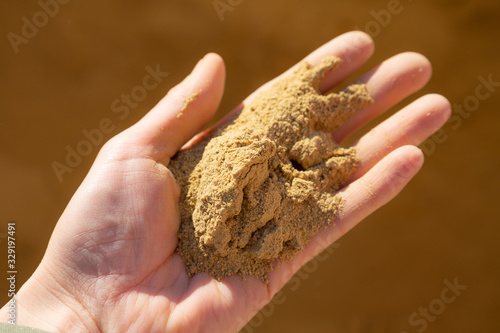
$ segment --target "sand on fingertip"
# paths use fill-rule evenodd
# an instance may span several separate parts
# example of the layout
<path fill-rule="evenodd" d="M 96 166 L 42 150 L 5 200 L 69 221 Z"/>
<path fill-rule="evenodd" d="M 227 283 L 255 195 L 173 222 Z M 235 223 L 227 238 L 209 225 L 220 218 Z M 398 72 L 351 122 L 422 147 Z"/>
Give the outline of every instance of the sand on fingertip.
<path fill-rule="evenodd" d="M 180 111 L 177 115 L 177 118 L 182 118 L 184 114 L 184 113 L 189 107 L 198 97 L 201 91 L 199 90 L 197 91 L 196 91 L 187 98 L 185 100 L 183 106 Z"/>

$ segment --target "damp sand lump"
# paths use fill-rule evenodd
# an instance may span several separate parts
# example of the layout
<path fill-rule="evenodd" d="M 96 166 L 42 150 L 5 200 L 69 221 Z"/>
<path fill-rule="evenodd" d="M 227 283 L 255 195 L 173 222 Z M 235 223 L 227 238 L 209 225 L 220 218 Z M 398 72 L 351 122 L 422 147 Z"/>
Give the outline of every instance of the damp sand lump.
<path fill-rule="evenodd" d="M 217 130 L 191 149 L 180 151 L 171 161 L 168 167 L 176 178 L 181 190 L 179 206 L 181 218 L 177 251 L 184 261 L 189 275 L 206 272 L 218 279 L 235 274 L 256 276 L 267 283 L 267 274 L 277 263 L 293 258 L 318 231 L 333 223 L 342 207 L 343 199 L 336 193 L 355 171 L 358 159 L 354 148 L 344 148 L 335 143 L 331 134 L 357 110 L 373 102 L 364 84 L 354 84 L 337 93 L 323 94 L 319 93 L 319 85 L 326 72 L 336 69 L 340 62 L 338 58 L 328 57 L 315 67 L 303 61 L 293 74 L 279 80 L 245 106 L 237 117 Z"/>

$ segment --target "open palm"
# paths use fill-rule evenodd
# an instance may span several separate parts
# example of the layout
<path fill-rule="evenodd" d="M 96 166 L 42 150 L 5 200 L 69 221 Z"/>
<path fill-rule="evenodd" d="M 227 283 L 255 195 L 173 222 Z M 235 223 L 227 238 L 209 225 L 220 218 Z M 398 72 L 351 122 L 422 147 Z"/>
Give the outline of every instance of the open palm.
<path fill-rule="evenodd" d="M 361 162 L 354 176 L 341 192 L 347 203 L 335 225 L 320 232 L 294 260 L 283 264 L 269 274 L 269 285 L 253 277 L 232 276 L 218 281 L 203 273 L 188 278 L 184 264 L 175 251 L 180 220 L 178 207 L 179 189 L 168 167 L 169 159 L 183 146 L 193 144 L 197 138 L 192 139 L 212 117 L 218 106 L 224 89 L 224 67 L 220 56 L 210 54 L 200 61 L 192 73 L 139 122 L 110 140 L 102 149 L 88 175 L 72 199 L 58 223 L 41 264 L 19 293 L 18 323 L 51 331 L 128 332 L 236 332 L 286 283 L 301 266 L 375 210 L 393 198 L 419 170 L 423 162 L 422 152 L 416 146 L 444 124 L 450 113 L 449 101 L 438 95 L 427 95 L 410 104 L 374 128 L 355 143 Z M 366 84 L 375 102 L 358 112 L 333 134 L 336 141 L 341 142 L 366 123 L 421 88 L 431 76 L 431 65 L 422 55 L 405 53 L 389 59 L 359 79 Z M 373 52 L 373 42 L 365 33 L 351 32 L 336 38 L 309 55 L 305 60 L 316 65 L 326 56 L 333 55 L 343 60 L 338 69 L 327 74 L 321 83 L 321 91 L 326 92 L 341 83 L 367 60 Z M 199 90 L 199 95 L 182 118 L 176 118 L 186 98 Z M 272 81 L 259 89 L 266 89 Z"/>

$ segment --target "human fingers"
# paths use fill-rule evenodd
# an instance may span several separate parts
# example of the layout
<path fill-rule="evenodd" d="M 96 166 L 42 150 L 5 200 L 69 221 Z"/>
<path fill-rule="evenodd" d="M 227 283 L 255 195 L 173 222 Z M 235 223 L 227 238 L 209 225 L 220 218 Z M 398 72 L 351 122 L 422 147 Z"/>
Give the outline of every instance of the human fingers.
<path fill-rule="evenodd" d="M 350 182 L 354 181 L 362 176 L 385 156 L 395 149 L 405 145 L 419 145 L 431 135 L 445 124 L 451 113 L 451 106 L 448 100 L 443 96 L 436 94 L 431 94 L 423 97 L 410 104 L 377 126 L 357 141 L 354 145 L 360 158 L 360 162 L 354 174 L 351 178 Z"/>
<path fill-rule="evenodd" d="M 421 167 L 424 159 L 422 151 L 414 146 L 403 146 L 391 152 L 360 178 L 356 180 L 339 192 L 345 200 L 344 206 L 335 224 L 319 232 L 312 239 L 301 252 L 289 262 L 282 263 L 276 270 L 269 273 L 269 282 L 268 289 L 271 297 L 305 264 L 319 254 L 373 212 L 393 199 L 408 183 L 414 177 Z"/>
<path fill-rule="evenodd" d="M 324 93 L 333 88 L 344 80 L 362 66 L 372 55 L 374 51 L 374 43 L 372 38 L 366 33 L 359 31 L 352 31 L 341 35 L 333 39 L 321 46 L 283 73 L 259 88 L 245 99 L 244 104 L 249 102 L 260 92 L 267 89 L 277 81 L 292 74 L 298 68 L 299 64 L 305 61 L 313 65 L 318 65 L 326 56 L 333 56 L 342 60 L 336 69 L 326 73 L 320 85 L 320 92 Z"/>
<path fill-rule="evenodd" d="M 374 45 L 373 41 L 369 35 L 363 32 L 357 31 L 352 31 L 336 37 L 308 55 L 301 61 L 306 61 L 314 65 L 320 64 L 321 60 L 328 56 L 333 56 L 338 57 L 341 61 L 337 68 L 333 71 L 327 72 L 320 85 L 320 91 L 325 92 L 331 89 L 335 86 L 340 83 L 362 66 L 371 56 L 374 50 Z M 263 85 L 250 95 L 238 106 L 230 112 L 214 125 L 208 129 L 200 133 L 186 144 L 185 148 L 189 148 L 198 142 L 215 128 L 220 126 L 228 121 L 232 118 L 247 104 L 261 92 L 267 89 L 278 80 L 287 76 L 297 69 L 299 62 L 277 77 Z"/>
<path fill-rule="evenodd" d="M 369 121 L 386 111 L 413 93 L 421 89 L 429 80 L 432 74 L 432 68 L 430 62 L 423 56 L 417 53 L 409 52 L 405 52 L 397 55 L 388 59 L 361 77 L 359 82 L 366 84 L 368 91 L 374 102 L 361 109 L 356 112 L 342 125 L 334 132 L 334 140 L 340 143 L 357 130 Z"/>

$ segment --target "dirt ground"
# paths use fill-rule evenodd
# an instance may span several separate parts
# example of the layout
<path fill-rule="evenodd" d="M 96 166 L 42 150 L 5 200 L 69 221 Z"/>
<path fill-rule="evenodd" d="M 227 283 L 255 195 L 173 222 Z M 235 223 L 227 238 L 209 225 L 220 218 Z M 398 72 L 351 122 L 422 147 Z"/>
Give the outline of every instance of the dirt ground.
<path fill-rule="evenodd" d="M 66 4 L 15 50 L 7 37 L 10 32 L 21 34 L 23 16 L 31 19 L 41 8 L 37 1 L 0 3 L 0 161 L 0 233 L 6 234 L 8 221 L 16 220 L 18 287 L 26 280 L 41 259 L 55 223 L 88 170 L 102 143 L 97 143 L 72 171 L 58 179 L 51 166 L 54 161 L 64 162 L 67 146 L 74 148 L 85 138 L 84 133 L 98 127 L 103 118 L 110 118 L 115 129 L 103 136 L 108 139 L 137 121 L 174 85 L 189 73 L 196 61 L 209 51 L 219 52 L 226 61 L 228 75 L 225 96 L 217 118 L 239 103 L 251 91 L 289 67 L 315 48 L 337 35 L 356 28 L 371 33 L 376 41 L 376 54 L 358 74 L 396 53 L 409 50 L 423 53 L 433 62 L 435 76 L 425 89 L 405 102 L 427 93 L 436 92 L 447 96 L 451 102 L 469 108 L 469 112 L 455 115 L 455 121 L 445 126 L 442 134 L 423 145 L 427 160 L 424 168 L 399 197 L 355 228 L 319 260 L 313 261 L 288 284 L 274 301 L 252 320 L 243 332 L 418 332 L 498 332 L 500 304 L 500 254 L 498 206 L 500 160 L 498 156 L 500 87 L 490 87 L 489 97 L 480 99 L 474 97 L 483 77 L 500 83 L 499 2 L 490 0 L 424 1 L 400 0 L 335 2 L 324 0 L 300 1 L 222 1 L 232 8 L 219 16 L 212 1 L 84 1 L 74 0 Z M 111 105 L 116 98 L 142 83 L 148 67 L 158 66 L 169 75 L 127 114 L 113 114 Z M 443 289 L 456 282 L 466 287 L 450 303 L 440 301 Z M 7 243 L 3 237 L 0 247 L 0 270 L 7 272 Z M 427 320 L 414 312 L 430 305 L 434 314 Z M 3 278 L 0 284 L 0 300 L 6 303 L 8 285 Z M 421 321 L 411 326 L 410 319 Z"/>

